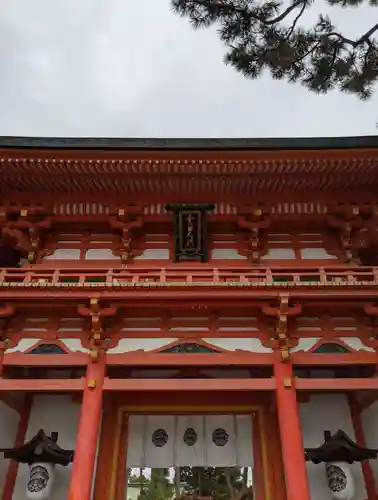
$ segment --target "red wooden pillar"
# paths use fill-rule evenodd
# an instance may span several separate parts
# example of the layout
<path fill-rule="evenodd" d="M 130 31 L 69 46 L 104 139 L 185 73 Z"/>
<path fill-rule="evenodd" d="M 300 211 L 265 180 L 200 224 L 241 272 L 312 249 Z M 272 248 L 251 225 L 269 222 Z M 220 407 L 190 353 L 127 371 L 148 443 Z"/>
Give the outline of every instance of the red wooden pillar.
<path fill-rule="evenodd" d="M 32 396 L 30 394 L 26 394 L 23 401 L 22 410 L 20 414 L 20 418 L 19 422 L 18 429 L 15 440 L 14 447 L 18 447 L 24 444 L 28 426 L 33 400 Z M 12 500 L 14 488 L 15 486 L 18 472 L 19 464 L 17 461 L 11 460 L 10 461 L 5 479 L 1 500 Z"/>
<path fill-rule="evenodd" d="M 355 441 L 359 446 L 366 447 L 365 436 L 361 416 L 361 411 L 360 406 L 356 397 L 353 393 L 348 395 L 348 400 L 350 409 L 351 419 L 355 435 Z M 369 461 L 362 461 L 361 464 L 362 471 L 364 478 L 367 495 L 367 500 L 378 500 L 378 495 L 377 490 L 375 485 L 375 481 L 373 471 L 371 465 Z"/>
<path fill-rule="evenodd" d="M 103 353 L 97 362 L 91 362 L 88 364 L 85 385 L 82 402 L 78 431 L 75 448 L 75 455 L 72 468 L 71 480 L 68 498 L 70 500 L 90 500 L 91 494 L 96 455 L 102 408 L 103 385 L 105 370 L 105 365 Z"/>
<path fill-rule="evenodd" d="M 277 411 L 278 415 L 284 468 L 287 500 L 310 500 L 310 496 L 305 459 L 298 408 L 296 393 L 293 383 L 293 376 L 292 367 L 289 362 L 284 363 L 279 359 L 277 353 L 277 359 L 274 365 L 274 372 L 277 386 L 276 389 Z"/>

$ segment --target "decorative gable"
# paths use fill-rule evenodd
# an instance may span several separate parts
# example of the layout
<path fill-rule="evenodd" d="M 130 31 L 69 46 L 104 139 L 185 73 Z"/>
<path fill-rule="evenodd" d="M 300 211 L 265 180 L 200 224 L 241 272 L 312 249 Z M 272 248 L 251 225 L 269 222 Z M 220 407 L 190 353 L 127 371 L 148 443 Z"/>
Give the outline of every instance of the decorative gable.
<path fill-rule="evenodd" d="M 336 354 L 347 353 L 352 352 L 345 347 L 337 343 L 331 342 L 327 342 L 319 345 L 312 351 L 313 353 L 326 354 Z"/>
<path fill-rule="evenodd" d="M 57 344 L 47 343 L 42 343 L 27 353 L 30 354 L 67 354 L 65 350 L 58 345 Z"/>
<path fill-rule="evenodd" d="M 206 353 L 216 353 L 220 352 L 205 345 L 189 342 L 187 343 L 177 344 L 162 350 L 161 353 L 191 353 L 195 354 Z"/>

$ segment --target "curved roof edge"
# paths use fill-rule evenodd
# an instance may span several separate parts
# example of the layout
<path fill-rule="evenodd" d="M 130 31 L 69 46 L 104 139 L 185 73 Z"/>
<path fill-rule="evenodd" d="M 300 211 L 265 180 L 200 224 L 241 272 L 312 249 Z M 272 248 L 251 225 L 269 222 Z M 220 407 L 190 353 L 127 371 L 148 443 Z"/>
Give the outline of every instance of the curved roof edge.
<path fill-rule="evenodd" d="M 0 137 L 0 148 L 6 149 L 13 148 L 21 149 L 25 148 L 32 149 L 66 149 L 89 150 L 105 150 L 109 149 L 118 150 L 144 150 L 148 149 L 157 150 L 277 150 L 356 149 L 378 148 L 378 135 L 374 136 L 336 137 L 318 138 L 231 138 L 192 138 L 184 139 L 176 138 L 172 139 L 168 138 L 82 138 L 26 137 L 4 136 Z"/>

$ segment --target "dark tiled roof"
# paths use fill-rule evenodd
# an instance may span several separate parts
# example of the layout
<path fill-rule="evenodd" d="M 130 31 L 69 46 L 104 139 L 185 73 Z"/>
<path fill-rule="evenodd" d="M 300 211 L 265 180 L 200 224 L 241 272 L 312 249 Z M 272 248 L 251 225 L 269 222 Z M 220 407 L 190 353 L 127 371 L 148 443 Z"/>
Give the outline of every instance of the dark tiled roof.
<path fill-rule="evenodd" d="M 376 136 L 312 138 L 238 138 L 231 139 L 223 138 L 203 138 L 183 139 L 177 138 L 173 139 L 165 138 L 73 138 L 31 137 L 18 137 L 4 136 L 0 137 L 0 148 L 58 149 L 119 150 L 142 150 L 146 149 L 157 150 L 264 150 L 298 150 L 378 148 L 378 135 Z"/>

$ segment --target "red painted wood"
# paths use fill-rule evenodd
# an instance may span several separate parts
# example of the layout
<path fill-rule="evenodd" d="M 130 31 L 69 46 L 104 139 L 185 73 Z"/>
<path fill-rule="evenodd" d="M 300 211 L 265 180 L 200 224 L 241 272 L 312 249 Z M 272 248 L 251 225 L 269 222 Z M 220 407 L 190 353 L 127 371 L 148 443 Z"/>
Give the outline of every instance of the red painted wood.
<path fill-rule="evenodd" d="M 291 354 L 291 361 L 293 365 L 301 366 L 302 365 L 306 366 L 313 365 L 321 366 L 334 365 L 340 365 L 357 364 L 361 365 L 370 364 L 375 365 L 377 357 L 376 353 L 365 351 L 357 351 L 359 352 L 348 353 L 326 354 L 320 353 L 318 354 L 310 352 L 296 352 Z M 354 336 L 358 335 L 355 331 Z"/>
<path fill-rule="evenodd" d="M 103 357 L 96 363 L 90 362 L 87 367 L 86 384 L 83 393 L 78 431 L 75 449 L 75 457 L 73 462 L 71 479 L 68 498 L 70 500 L 90 500 L 93 480 L 98 436 L 100 427 L 103 393 L 103 384 L 105 369 L 105 365 Z M 94 382 L 96 387 L 87 387 Z"/>
<path fill-rule="evenodd" d="M 27 294 L 30 299 L 37 300 L 45 307 L 47 302 L 50 307 L 51 301 L 60 301 L 61 305 L 70 304 L 75 300 L 84 300 L 93 297 L 98 297 L 99 293 L 105 292 L 108 300 L 123 301 L 124 308 L 145 307 L 161 307 L 169 301 L 171 309 L 186 307 L 196 307 L 201 306 L 222 307 L 226 304 L 232 307 L 244 307 L 252 301 L 265 300 L 271 301 L 277 298 L 277 291 L 284 290 L 289 291 L 292 298 L 304 301 L 317 300 L 318 302 L 326 296 L 332 301 L 339 300 L 347 301 L 358 296 L 358 300 L 378 300 L 378 288 L 376 284 L 371 284 L 355 288 L 338 286 L 327 288 L 326 292 L 320 287 L 316 288 L 308 287 L 293 288 L 278 286 L 247 287 L 237 286 L 212 286 L 210 282 L 208 286 L 143 286 L 120 288 L 113 287 L 109 288 L 100 286 L 77 287 L 62 289 L 45 290 L 41 288 L 32 289 L 0 288 L 0 300 L 25 300 Z"/>
<path fill-rule="evenodd" d="M 104 383 L 104 390 L 109 391 L 134 391 L 138 392 L 143 391 L 225 391 L 267 391 L 275 389 L 276 384 L 274 379 L 181 379 L 113 379 L 105 378 Z"/>
<path fill-rule="evenodd" d="M 378 378 L 352 378 L 348 379 L 334 378 L 310 379 L 306 378 L 296 378 L 295 381 L 296 389 L 299 390 L 326 391 L 336 391 L 334 390 L 343 391 L 366 390 L 378 390 Z"/>
<path fill-rule="evenodd" d="M 211 366 L 235 366 L 272 365 L 274 360 L 274 355 L 267 353 L 253 353 L 240 352 L 231 352 L 215 354 L 214 353 L 208 354 L 184 354 L 179 357 L 174 354 L 169 354 L 152 352 L 135 352 L 115 354 L 107 354 L 106 359 L 107 365 L 114 366 L 122 366 L 124 365 L 137 367 L 154 366 L 202 366 L 206 367 Z M 159 335 L 162 336 L 162 331 Z"/>
<path fill-rule="evenodd" d="M 256 500 L 262 500 L 266 497 L 265 487 L 263 477 L 264 479 L 264 465 L 262 455 L 262 448 L 261 431 L 258 420 L 257 414 L 252 415 L 252 436 L 253 456 L 254 462 L 252 474 L 253 476 L 253 489 L 254 497 L 256 497 Z"/>
<path fill-rule="evenodd" d="M 24 444 L 29 421 L 29 419 L 33 401 L 31 394 L 26 394 L 23 401 L 22 406 L 22 411 L 20 417 L 18 429 L 15 440 L 14 447 L 18 447 Z M 10 459 L 4 485 L 1 500 L 12 500 L 14 487 L 16 482 L 18 470 L 19 465 L 17 461 L 11 460 Z"/>
<path fill-rule="evenodd" d="M 359 404 L 354 393 L 349 393 L 348 397 L 351 419 L 355 435 L 356 442 L 359 446 L 366 447 L 365 435 L 361 419 L 361 414 Z M 370 462 L 367 460 L 361 462 L 361 466 L 365 484 L 367 495 L 367 500 L 378 500 L 378 495 L 376 487 L 375 480 Z"/>
<path fill-rule="evenodd" d="M 77 367 L 86 365 L 88 356 L 84 353 L 72 353 L 72 352 L 65 354 L 26 354 L 18 352 L 14 353 L 4 354 L 3 366 L 30 366 L 28 367 L 36 366 L 47 367 L 62 366 Z"/>
<path fill-rule="evenodd" d="M 84 386 L 84 379 L 9 379 L 0 379 L 0 391 L 21 391 L 44 392 L 71 392 L 82 391 Z"/>
<path fill-rule="evenodd" d="M 274 365 L 274 369 L 277 385 L 276 391 L 277 411 L 278 415 L 285 475 L 287 496 L 288 500 L 310 500 L 310 496 L 301 430 L 296 392 L 294 386 L 288 387 L 284 386 L 285 381 L 292 382 L 292 367 L 289 363 L 285 364 L 280 361 L 277 355 L 277 360 Z"/>

